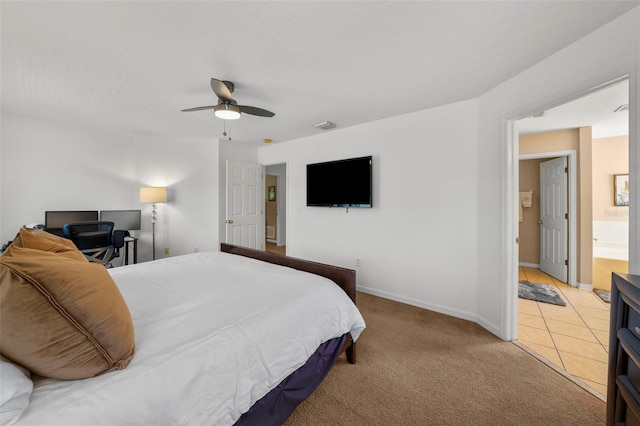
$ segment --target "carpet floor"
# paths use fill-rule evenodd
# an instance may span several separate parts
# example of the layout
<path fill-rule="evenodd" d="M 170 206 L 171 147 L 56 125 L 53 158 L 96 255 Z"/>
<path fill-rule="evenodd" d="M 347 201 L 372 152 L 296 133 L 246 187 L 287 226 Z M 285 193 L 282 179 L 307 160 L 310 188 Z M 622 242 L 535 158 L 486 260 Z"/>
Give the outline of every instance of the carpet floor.
<path fill-rule="evenodd" d="M 357 364 L 347 364 L 344 354 L 313 394 L 301 404 L 286 422 L 286 426 L 347 425 L 600 425 L 605 424 L 606 406 L 602 401 L 543 363 L 513 343 L 502 341 L 475 323 L 358 292 L 358 305 L 368 325 L 358 341 Z"/>

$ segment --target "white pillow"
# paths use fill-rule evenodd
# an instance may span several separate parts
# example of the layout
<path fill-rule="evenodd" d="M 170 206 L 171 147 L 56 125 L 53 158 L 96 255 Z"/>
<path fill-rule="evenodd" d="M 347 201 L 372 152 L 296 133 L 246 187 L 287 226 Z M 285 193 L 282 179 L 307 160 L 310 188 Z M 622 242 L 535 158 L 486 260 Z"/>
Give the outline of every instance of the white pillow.
<path fill-rule="evenodd" d="M 29 404 L 31 395 L 33 388 L 33 384 L 29 372 L 3 358 L 0 361 L 0 424 L 3 426 L 8 426 L 15 423 Z"/>

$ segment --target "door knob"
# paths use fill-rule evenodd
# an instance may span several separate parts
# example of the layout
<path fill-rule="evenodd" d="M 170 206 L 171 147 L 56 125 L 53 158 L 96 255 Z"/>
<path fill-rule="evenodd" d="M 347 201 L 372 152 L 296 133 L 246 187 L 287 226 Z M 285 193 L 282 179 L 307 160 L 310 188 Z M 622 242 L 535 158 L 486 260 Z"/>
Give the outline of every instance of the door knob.
<path fill-rule="evenodd" d="M 539 224 L 543 224 L 544 223 L 543 220 L 539 220 L 538 223 Z"/>
<path fill-rule="evenodd" d="M 224 221 L 229 224 L 233 224 L 233 220 L 231 219 Z"/>

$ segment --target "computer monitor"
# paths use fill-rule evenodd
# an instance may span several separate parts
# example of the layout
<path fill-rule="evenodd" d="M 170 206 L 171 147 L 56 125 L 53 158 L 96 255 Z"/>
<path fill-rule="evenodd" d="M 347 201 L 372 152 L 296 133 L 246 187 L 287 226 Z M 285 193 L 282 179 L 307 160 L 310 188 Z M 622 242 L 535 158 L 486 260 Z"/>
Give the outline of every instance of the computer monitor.
<path fill-rule="evenodd" d="M 141 210 L 100 210 L 100 220 L 105 221 L 114 222 L 114 229 L 119 230 L 141 230 Z"/>
<path fill-rule="evenodd" d="M 45 211 L 45 230 L 56 235 L 63 235 L 62 228 L 64 224 L 69 223 L 88 221 L 97 221 L 100 213 L 96 210 L 94 211 Z"/>

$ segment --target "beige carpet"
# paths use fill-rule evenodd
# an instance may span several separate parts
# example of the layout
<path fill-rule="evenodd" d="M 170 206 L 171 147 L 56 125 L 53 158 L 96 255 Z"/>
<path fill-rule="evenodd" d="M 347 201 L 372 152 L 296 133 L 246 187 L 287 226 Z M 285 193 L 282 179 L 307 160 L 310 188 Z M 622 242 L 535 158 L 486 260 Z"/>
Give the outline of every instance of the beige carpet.
<path fill-rule="evenodd" d="M 605 403 L 541 362 L 515 344 L 502 341 L 474 323 L 365 294 L 358 293 L 358 304 L 368 326 L 358 342 L 357 364 L 350 366 L 342 356 L 317 390 L 301 404 L 284 425 L 290 426 L 337 425 L 604 425 L 606 409 Z"/>

